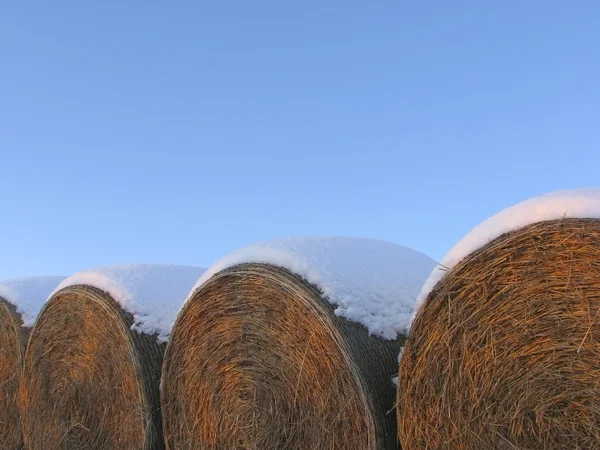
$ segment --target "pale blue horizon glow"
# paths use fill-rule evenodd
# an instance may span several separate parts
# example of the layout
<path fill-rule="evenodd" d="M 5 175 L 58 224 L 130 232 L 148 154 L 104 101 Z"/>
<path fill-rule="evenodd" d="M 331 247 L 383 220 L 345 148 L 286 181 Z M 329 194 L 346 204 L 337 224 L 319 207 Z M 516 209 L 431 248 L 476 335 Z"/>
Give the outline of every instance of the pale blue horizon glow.
<path fill-rule="evenodd" d="M 600 53 L 599 2 L 453 2 L 433 6 L 407 2 L 308 1 L 296 3 L 268 1 L 203 3 L 186 0 L 177 3 L 108 0 L 94 5 L 83 2 L 13 2 L 2 6 L 0 16 L 0 201 L 2 216 L 0 223 L 0 279 L 40 275 L 68 275 L 91 267 L 130 263 L 172 263 L 206 267 L 235 248 L 268 238 L 314 235 L 360 236 L 390 241 L 416 249 L 438 260 L 473 227 L 492 214 L 532 196 L 563 189 L 600 185 L 598 171 L 600 164 Z"/>

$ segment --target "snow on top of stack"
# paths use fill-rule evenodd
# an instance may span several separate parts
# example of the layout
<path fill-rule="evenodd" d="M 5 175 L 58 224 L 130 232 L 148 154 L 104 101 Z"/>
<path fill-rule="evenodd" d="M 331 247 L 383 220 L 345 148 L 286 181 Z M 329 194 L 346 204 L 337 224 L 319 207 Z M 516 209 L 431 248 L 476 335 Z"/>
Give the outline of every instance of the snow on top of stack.
<path fill-rule="evenodd" d="M 417 307 L 420 307 L 436 284 L 454 267 L 464 258 L 503 234 L 535 223 L 565 218 L 600 218 L 600 188 L 584 188 L 554 192 L 526 200 L 508 208 L 489 218 L 476 227 L 458 242 L 445 256 L 440 263 L 432 272 L 424 285 L 417 299 Z"/>
<path fill-rule="evenodd" d="M 43 306 L 49 295 L 65 277 L 59 276 L 46 276 L 44 277 L 32 277 L 12 279 L 0 282 L 0 297 L 15 306 L 23 321 L 23 326 L 28 327 L 32 327 L 40 310 Z"/>
<path fill-rule="evenodd" d="M 206 269 L 188 266 L 152 264 L 137 264 L 111 266 L 88 270 L 73 275 L 63 281 L 55 290 L 52 295 L 62 289 L 70 286 L 81 285 L 87 285 L 92 286 L 105 292 L 121 305 L 124 310 L 132 314 L 134 318 L 132 329 L 141 333 L 151 334 L 158 333 L 158 342 L 166 342 L 177 315 L 191 288 Z"/>
<path fill-rule="evenodd" d="M 402 246 L 378 240 L 340 237 L 297 237 L 261 242 L 234 251 L 217 262 L 205 272 L 196 285 L 194 291 L 215 274 L 227 268 L 244 263 L 264 263 L 285 268 L 300 276 L 320 289 L 327 300 L 336 307 L 335 314 L 364 325 L 371 334 L 387 339 L 394 339 L 408 328 L 414 310 L 416 297 L 422 284 L 435 265 L 433 260 L 419 252 Z"/>

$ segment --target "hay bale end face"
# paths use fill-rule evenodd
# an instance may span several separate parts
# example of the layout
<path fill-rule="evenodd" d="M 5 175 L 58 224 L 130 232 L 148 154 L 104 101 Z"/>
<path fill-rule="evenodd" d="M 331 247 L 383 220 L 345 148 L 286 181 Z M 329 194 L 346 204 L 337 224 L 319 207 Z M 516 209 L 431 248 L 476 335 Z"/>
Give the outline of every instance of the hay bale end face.
<path fill-rule="evenodd" d="M 162 358 L 166 344 L 157 338 L 169 331 L 154 327 L 154 333 L 142 333 L 138 331 L 161 322 L 161 318 L 145 316 L 149 323 L 140 323 L 140 316 L 126 309 L 135 303 L 139 308 L 148 303 L 139 298 L 140 292 L 153 291 L 147 287 L 166 280 L 173 282 L 173 270 L 166 274 L 160 266 L 133 267 L 126 270 L 127 276 L 122 276 L 123 270 L 96 272 L 83 276 L 77 275 L 65 281 L 53 295 L 39 315 L 31 334 L 25 357 L 23 380 L 20 391 L 20 406 L 23 413 L 23 432 L 26 449 L 38 449 L 151 450 L 164 448 L 162 436 L 158 389 Z M 184 268 L 184 276 L 174 279 L 184 284 L 177 287 L 180 306 L 202 269 Z M 83 278 L 104 286 L 105 290 L 86 284 L 71 284 Z M 133 281 L 128 286 L 125 280 Z"/>
<path fill-rule="evenodd" d="M 0 283 L 0 448 L 9 450 L 21 448 L 22 444 L 22 436 L 17 398 L 27 337 L 29 330 L 27 326 L 35 317 L 48 295 L 63 278 L 59 277 L 36 277 L 8 280 Z"/>
<path fill-rule="evenodd" d="M 21 327 L 20 318 L 13 305 L 0 297 L 0 408 L 2 418 L 0 422 L 0 448 L 15 449 L 19 448 L 21 441 L 20 421 L 17 403 L 17 394 L 23 355 L 25 346 L 25 337 Z"/>
<path fill-rule="evenodd" d="M 394 411 L 395 390 L 392 379 L 397 369 L 397 354 L 404 338 L 402 334 L 386 339 L 370 334 L 366 326 L 346 319 L 323 294 L 323 290 L 291 270 L 262 262 L 240 262 L 240 258 L 232 257 L 228 268 L 218 263 L 219 270 L 194 291 L 177 318 L 168 345 L 163 366 L 161 397 L 163 408 L 163 426 L 167 448 L 172 450 L 238 448 L 285 449 L 384 449 L 397 447 Z M 427 263 L 421 274 L 421 284 L 433 266 L 429 259 L 419 254 Z M 268 253 L 277 261 L 286 260 L 280 247 L 275 254 L 270 246 Z M 340 252 L 348 270 L 352 253 L 347 249 Z M 320 272 L 313 264 L 311 273 Z M 248 253 L 241 259 L 253 259 Z M 300 269 L 311 265 L 296 264 Z M 360 251 L 366 260 L 369 253 Z M 328 268 L 340 266 L 333 262 Z"/>
<path fill-rule="evenodd" d="M 49 448 L 64 449 L 141 449 L 160 448 L 160 430 L 156 428 L 158 405 L 154 387 L 159 384 L 156 375 L 161 362 L 161 351 L 153 336 L 141 335 L 130 330 L 133 321 L 110 296 L 96 289 L 85 286 L 76 286 L 64 289 L 54 296 L 40 315 L 27 350 L 21 399 L 25 442 L 28 448 L 35 449 Z"/>
<path fill-rule="evenodd" d="M 536 223 L 502 235 L 465 258 L 441 279 L 427 297 L 413 323 L 400 364 L 397 406 L 400 443 L 407 449 L 500 449 L 533 448 L 537 449 L 600 448 L 600 282 L 600 220 L 570 218 Z"/>
<path fill-rule="evenodd" d="M 244 265 L 224 271 L 215 277 L 188 302 L 175 327 L 164 364 L 162 397 L 165 437 L 169 449 L 215 448 L 323 448 L 356 449 L 394 448 L 396 440 L 393 421 L 384 413 L 392 408 L 394 391 L 390 378 L 396 368 L 394 361 L 402 340 L 384 341 L 368 335 L 365 328 L 334 316 L 332 309 L 314 288 L 287 271 L 273 267 L 254 265 Z"/>

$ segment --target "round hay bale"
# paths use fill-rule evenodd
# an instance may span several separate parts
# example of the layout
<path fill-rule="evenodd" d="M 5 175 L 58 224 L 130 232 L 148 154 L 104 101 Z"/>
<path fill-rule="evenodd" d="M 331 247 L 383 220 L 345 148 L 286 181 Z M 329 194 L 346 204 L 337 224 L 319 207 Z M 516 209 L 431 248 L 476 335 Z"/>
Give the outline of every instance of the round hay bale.
<path fill-rule="evenodd" d="M 23 360 L 30 322 L 34 319 L 42 304 L 49 294 L 63 278 L 59 277 L 35 277 L 10 280 L 0 283 L 0 431 L 0 448 L 11 450 L 20 449 L 22 445 L 22 436 L 17 398 L 22 369 Z"/>
<path fill-rule="evenodd" d="M 567 218 L 535 223 L 502 235 L 470 254 L 451 269 L 428 295 L 412 324 L 400 363 L 397 405 L 399 437 L 404 449 L 600 449 L 600 220 Z"/>
<path fill-rule="evenodd" d="M 187 293 L 201 273 L 201 269 L 184 267 L 144 265 L 109 268 L 76 275 L 63 282 L 41 311 L 31 334 L 25 357 L 23 380 L 20 391 L 20 403 L 23 414 L 23 432 L 26 449 L 42 449 L 147 450 L 164 448 L 159 403 L 159 380 L 163 354 L 166 343 L 157 337 L 169 332 L 157 326 L 164 319 L 173 320 Z M 152 304 L 160 306 L 160 298 L 152 299 L 153 294 L 161 294 L 165 305 L 170 303 L 164 284 L 175 283 L 175 292 L 171 318 L 153 316 Z"/>
<path fill-rule="evenodd" d="M 345 318 L 320 288 L 287 268 L 267 263 L 237 263 L 240 259 L 285 260 L 282 256 L 253 258 L 249 252 L 244 258 L 229 258 L 230 268 L 217 263 L 218 271 L 193 293 L 178 316 L 171 335 L 163 364 L 161 398 L 163 409 L 163 425 L 167 450 L 244 448 L 249 449 L 396 449 L 397 445 L 394 411 L 395 390 L 392 379 L 397 371 L 397 353 L 404 339 L 402 334 L 383 339 L 370 333 L 366 326 Z M 427 263 L 418 282 L 422 283 L 433 264 L 427 257 L 418 254 Z M 307 267 L 287 261 L 289 266 Z M 419 287 L 413 293 L 413 304 Z M 341 253 L 352 259 L 351 253 Z"/>
<path fill-rule="evenodd" d="M 15 309 L 15 307 L 4 299 L 0 297 L 0 411 L 2 411 L 0 422 L 0 448 L 15 449 L 19 448 L 22 440 L 20 426 L 20 421 L 17 403 L 17 396 L 20 374 L 25 346 L 25 336 L 21 328 L 21 320 Z"/>

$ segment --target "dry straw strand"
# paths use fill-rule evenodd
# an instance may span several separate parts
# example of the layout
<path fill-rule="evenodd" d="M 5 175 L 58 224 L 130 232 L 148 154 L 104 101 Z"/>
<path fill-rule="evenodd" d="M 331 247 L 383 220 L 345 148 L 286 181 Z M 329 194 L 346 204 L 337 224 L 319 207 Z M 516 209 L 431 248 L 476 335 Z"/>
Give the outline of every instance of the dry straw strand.
<path fill-rule="evenodd" d="M 114 299 L 104 292 L 91 286 L 79 285 L 64 288 L 52 296 L 40 313 L 31 334 L 25 356 L 24 373 L 19 399 L 22 412 L 25 445 L 28 450 L 56 449 L 65 450 L 152 450 L 164 448 L 158 398 L 160 368 L 165 345 L 158 345 L 154 336 L 144 335 L 131 330 L 134 317 L 124 311 Z"/>
<path fill-rule="evenodd" d="M 166 447 L 171 450 L 212 449 L 362 449 L 397 449 L 394 414 L 387 414 L 393 407 L 395 391 L 390 380 L 397 368 L 396 356 L 403 340 L 385 341 L 369 335 L 365 327 L 336 316 L 332 307 L 315 287 L 288 270 L 265 264 L 247 263 L 223 270 L 215 275 L 193 294 L 180 313 L 174 326 L 165 355 L 161 395 Z"/>
<path fill-rule="evenodd" d="M 459 263 L 433 289 L 412 325 L 400 365 L 397 404 L 399 438 L 405 450 L 422 449 L 463 449 L 470 450 L 505 449 L 600 449 L 600 324 L 597 319 L 600 308 L 600 221 L 595 219 L 562 219 L 537 223 L 500 236 Z"/>

